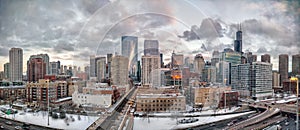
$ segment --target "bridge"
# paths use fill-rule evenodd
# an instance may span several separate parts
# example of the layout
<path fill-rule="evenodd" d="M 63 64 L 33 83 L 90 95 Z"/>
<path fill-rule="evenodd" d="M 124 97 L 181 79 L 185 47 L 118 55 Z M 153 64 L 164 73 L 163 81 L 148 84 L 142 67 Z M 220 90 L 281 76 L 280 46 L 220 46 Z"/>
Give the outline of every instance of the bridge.
<path fill-rule="evenodd" d="M 251 125 L 256 124 L 263 121 L 268 118 L 271 117 L 280 112 L 280 109 L 276 108 L 269 107 L 265 105 L 260 104 L 256 105 L 257 104 L 253 105 L 255 104 L 251 105 L 249 105 L 249 107 L 256 108 L 265 109 L 265 111 L 260 114 L 257 115 L 244 121 L 237 123 L 225 129 L 234 130 L 242 129 L 244 128 Z"/>
<path fill-rule="evenodd" d="M 130 107 L 127 103 L 132 96 L 136 91 L 135 92 L 136 88 L 134 87 L 133 87 L 115 104 L 109 108 L 109 109 L 106 113 L 102 115 L 92 124 L 86 129 L 91 130 L 113 130 L 122 129 L 122 127 L 129 126 L 131 125 L 126 125 L 126 123 L 133 123 L 130 121 L 133 121 L 133 116 L 131 119 L 130 113 L 127 111 L 130 111 L 131 105 Z"/>

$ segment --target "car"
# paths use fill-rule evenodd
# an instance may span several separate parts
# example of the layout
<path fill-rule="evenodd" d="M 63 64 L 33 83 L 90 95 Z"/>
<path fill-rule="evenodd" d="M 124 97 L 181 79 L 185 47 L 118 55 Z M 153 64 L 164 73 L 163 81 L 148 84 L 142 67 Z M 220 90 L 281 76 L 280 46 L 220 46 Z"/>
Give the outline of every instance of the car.
<path fill-rule="evenodd" d="M 21 130 L 22 129 L 21 126 L 15 126 L 15 129 L 17 130 Z"/>
<path fill-rule="evenodd" d="M 4 129 L 6 128 L 2 125 L 0 125 L 0 129 Z"/>
<path fill-rule="evenodd" d="M 286 127 L 288 124 L 289 126 L 289 122 L 285 122 Z"/>
<path fill-rule="evenodd" d="M 12 122 L 8 121 L 4 123 L 7 123 L 5 124 L 12 125 Z"/>

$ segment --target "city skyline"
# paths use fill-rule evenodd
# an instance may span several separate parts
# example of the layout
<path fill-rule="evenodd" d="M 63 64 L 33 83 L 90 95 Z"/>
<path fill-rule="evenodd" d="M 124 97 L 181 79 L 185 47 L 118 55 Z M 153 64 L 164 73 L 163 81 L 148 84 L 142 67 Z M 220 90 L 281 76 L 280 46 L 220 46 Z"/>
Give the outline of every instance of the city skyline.
<path fill-rule="evenodd" d="M 104 55 L 108 53 L 116 52 L 120 55 L 121 47 L 121 36 L 130 35 L 139 37 L 138 44 L 139 48 L 143 48 L 144 39 L 157 40 L 161 43 L 159 47 L 161 52 L 166 56 L 165 61 L 170 61 L 170 57 L 173 50 L 186 55 L 195 55 L 200 53 L 204 56 L 205 60 L 210 60 L 213 50 L 221 50 L 228 47 L 233 48 L 235 33 L 240 22 L 242 26 L 243 36 L 243 52 L 250 50 L 259 57 L 264 54 L 270 54 L 273 65 L 273 69 L 278 70 L 278 54 L 289 54 L 289 71 L 291 71 L 291 55 L 299 53 L 299 37 L 295 36 L 299 33 L 299 3 L 296 1 L 285 1 L 281 2 L 275 1 L 211 1 L 163 1 L 165 2 L 135 1 L 126 2 L 118 1 L 101 1 L 96 4 L 84 1 L 73 1 L 73 4 L 64 4 L 64 2 L 30 1 L 0 1 L 1 19 L 0 48 L 1 52 L 0 71 L 4 70 L 3 65 L 8 62 L 8 50 L 13 47 L 18 47 L 23 48 L 24 57 L 23 58 L 23 73 L 26 69 L 26 62 L 30 55 L 41 54 L 47 53 L 50 57 L 50 61 L 55 61 L 59 60 L 65 65 L 73 65 L 82 66 L 89 63 L 88 57 L 95 54 Z M 114 9 L 114 13 L 109 11 Z M 106 19 L 100 22 L 101 19 Z M 143 51 L 139 49 L 138 52 Z"/>

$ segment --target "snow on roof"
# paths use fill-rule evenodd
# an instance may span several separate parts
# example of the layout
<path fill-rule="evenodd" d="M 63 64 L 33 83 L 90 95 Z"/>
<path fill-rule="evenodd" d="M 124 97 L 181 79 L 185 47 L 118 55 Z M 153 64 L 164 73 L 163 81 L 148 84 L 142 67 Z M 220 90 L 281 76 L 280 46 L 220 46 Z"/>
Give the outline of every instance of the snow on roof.
<path fill-rule="evenodd" d="M 71 97 L 65 97 L 67 98 L 62 98 L 55 101 L 56 102 L 61 102 L 65 101 L 70 100 L 73 98 Z"/>

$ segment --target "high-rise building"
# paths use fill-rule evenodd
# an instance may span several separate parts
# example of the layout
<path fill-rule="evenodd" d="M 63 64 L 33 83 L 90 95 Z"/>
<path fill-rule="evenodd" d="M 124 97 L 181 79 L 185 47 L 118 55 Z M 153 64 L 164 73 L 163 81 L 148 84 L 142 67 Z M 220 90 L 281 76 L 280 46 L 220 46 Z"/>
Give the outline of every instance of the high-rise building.
<path fill-rule="evenodd" d="M 97 80 L 100 81 L 102 81 L 100 80 L 107 78 L 105 77 L 106 69 L 106 57 L 100 57 L 97 61 Z"/>
<path fill-rule="evenodd" d="M 248 53 L 244 54 L 246 56 L 247 62 L 248 63 L 252 64 L 252 62 L 256 62 L 257 60 L 257 55 L 253 55 L 252 52 L 246 52 Z"/>
<path fill-rule="evenodd" d="M 271 97 L 273 93 L 272 84 L 272 64 L 270 63 L 258 62 L 254 62 L 251 67 L 250 72 L 250 90 L 251 96 L 256 98 L 259 99 L 263 99 L 267 97 Z"/>
<path fill-rule="evenodd" d="M 273 88 L 275 86 L 280 86 L 280 75 L 278 71 L 273 71 L 272 74 L 272 84 Z"/>
<path fill-rule="evenodd" d="M 205 67 L 202 72 L 202 80 L 206 82 L 215 83 L 216 81 L 216 67 L 214 66 L 205 66 Z"/>
<path fill-rule="evenodd" d="M 121 42 L 122 40 L 121 47 L 121 52 L 122 56 L 124 56 L 128 58 L 129 62 L 128 70 L 131 72 L 129 73 L 135 75 L 136 71 L 136 66 L 138 59 L 138 37 L 130 36 L 122 36 Z"/>
<path fill-rule="evenodd" d="M 201 79 L 202 76 L 202 73 L 205 66 L 205 63 L 204 58 L 201 54 L 197 54 L 194 59 L 194 69 L 195 73 L 198 73 Z"/>
<path fill-rule="evenodd" d="M 5 63 L 4 66 L 4 79 L 7 79 L 8 80 L 10 76 L 10 63 Z"/>
<path fill-rule="evenodd" d="M 129 62 L 128 58 L 123 56 L 117 55 L 116 55 L 112 57 L 111 68 L 111 72 L 112 76 L 111 74 L 112 85 L 116 85 L 123 86 L 128 85 L 128 66 Z"/>
<path fill-rule="evenodd" d="M 184 63 L 184 58 L 183 54 L 177 54 L 174 52 L 172 53 L 171 62 L 171 67 L 174 68 L 178 68 L 183 67 Z"/>
<path fill-rule="evenodd" d="M 22 81 L 23 69 L 23 50 L 20 48 L 11 48 L 9 52 L 9 58 L 10 68 L 9 66 L 10 70 L 10 75 L 8 76 L 10 76 L 9 80 L 13 82 L 16 81 Z"/>
<path fill-rule="evenodd" d="M 161 65 L 160 64 L 160 56 L 151 55 L 153 56 L 148 55 L 150 56 L 142 56 L 142 84 L 145 85 L 149 85 L 151 84 L 151 80 L 152 76 L 151 77 L 151 72 L 156 69 L 159 69 Z"/>
<path fill-rule="evenodd" d="M 216 62 L 217 64 L 220 60 L 220 55 L 219 51 L 213 51 L 211 62 L 212 67 L 213 66 L 216 66 Z"/>
<path fill-rule="evenodd" d="M 267 97 L 272 96 L 273 91 L 272 88 L 272 64 L 264 62 L 253 62 L 252 64 L 248 63 L 247 64 L 243 64 L 233 65 L 231 71 L 231 75 L 232 75 L 231 79 L 232 83 L 232 89 L 238 91 L 242 97 L 246 97 L 250 96 L 255 98 L 262 99 Z"/>
<path fill-rule="evenodd" d="M 144 43 L 144 55 L 159 55 L 159 44 L 158 40 L 145 40 Z"/>
<path fill-rule="evenodd" d="M 161 68 L 164 68 L 163 55 L 164 54 L 160 53 L 161 64 Z"/>
<path fill-rule="evenodd" d="M 156 69 L 151 71 L 151 77 L 152 75 L 151 79 L 151 83 L 153 87 L 159 87 L 166 86 L 166 79 L 165 72 L 171 70 L 168 68 L 159 68 L 161 69 Z"/>
<path fill-rule="evenodd" d="M 90 73 L 89 75 L 90 72 L 90 66 L 85 66 L 84 69 L 85 74 L 86 72 L 87 78 L 88 80 L 89 78 Z"/>
<path fill-rule="evenodd" d="M 111 63 L 113 55 L 114 54 L 107 54 L 107 69 L 106 74 L 107 76 L 105 77 L 111 78 Z"/>
<path fill-rule="evenodd" d="M 237 32 L 236 33 L 236 40 L 234 42 L 234 51 L 237 52 L 242 53 L 242 35 L 241 24 L 239 24 L 239 28 Z"/>
<path fill-rule="evenodd" d="M 250 68 L 252 63 L 254 63 L 253 61 L 250 65 L 250 63 L 244 64 L 240 64 L 231 66 L 231 81 L 232 89 L 239 92 L 241 97 L 249 97 L 250 95 Z"/>
<path fill-rule="evenodd" d="M 217 81 L 218 83 L 229 84 L 230 74 L 230 63 L 225 61 L 221 61 L 216 64 L 217 70 Z"/>
<path fill-rule="evenodd" d="M 31 55 L 29 59 L 30 60 L 33 58 L 42 58 L 43 62 L 46 63 L 46 74 L 50 74 L 50 61 L 49 63 L 50 60 L 48 54 L 39 54 L 35 55 Z"/>
<path fill-rule="evenodd" d="M 27 68 L 27 72 L 28 82 L 36 82 L 40 80 L 38 79 L 44 79 L 44 77 L 46 74 L 46 64 L 42 58 L 30 58 L 27 65 L 28 65 Z"/>
<path fill-rule="evenodd" d="M 282 54 L 280 55 L 279 56 L 279 65 L 280 81 L 280 85 L 282 85 L 283 81 L 288 80 L 288 68 L 289 56 L 286 54 Z"/>
<path fill-rule="evenodd" d="M 58 62 L 50 62 L 50 75 L 59 75 L 60 67 L 60 61 L 56 61 Z"/>
<path fill-rule="evenodd" d="M 140 82 L 141 82 L 141 77 L 142 73 L 140 61 L 138 61 L 137 66 L 137 81 Z"/>
<path fill-rule="evenodd" d="M 269 54 L 263 54 L 265 55 L 261 55 L 261 62 L 264 62 L 271 63 L 271 59 Z"/>
<path fill-rule="evenodd" d="M 90 77 L 89 75 L 90 79 L 92 77 L 97 77 L 97 71 L 98 73 L 97 66 L 97 61 L 103 57 L 97 57 L 93 55 L 94 56 L 90 56 Z"/>
<path fill-rule="evenodd" d="M 297 55 L 293 55 L 292 58 L 292 74 L 295 75 L 300 75 L 300 54 L 295 54 Z"/>

